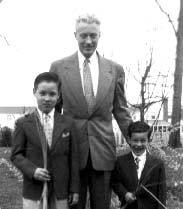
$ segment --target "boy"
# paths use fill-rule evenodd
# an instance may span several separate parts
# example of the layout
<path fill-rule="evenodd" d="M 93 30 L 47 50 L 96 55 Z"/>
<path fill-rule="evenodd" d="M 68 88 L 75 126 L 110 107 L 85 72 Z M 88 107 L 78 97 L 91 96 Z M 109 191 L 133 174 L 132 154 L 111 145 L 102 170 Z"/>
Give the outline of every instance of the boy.
<path fill-rule="evenodd" d="M 166 204 L 166 193 L 165 170 L 163 161 L 159 159 L 147 152 L 146 148 L 151 134 L 151 130 L 148 124 L 139 121 L 137 122 L 133 122 L 129 125 L 128 129 L 129 139 L 129 143 L 131 150 L 131 152 L 121 156 L 117 159 L 114 171 L 112 173 L 111 184 L 114 191 L 118 196 L 122 206 L 127 209 L 162 209 L 167 207 L 163 206 Z"/>
<path fill-rule="evenodd" d="M 33 92 L 37 102 L 37 109 L 32 113 L 25 117 L 19 119 L 17 122 L 14 135 L 11 158 L 12 162 L 23 172 L 23 209 L 36 209 L 40 208 L 43 191 L 43 188 L 47 187 L 47 191 L 48 209 L 64 209 L 68 208 L 68 201 L 72 205 L 77 203 L 78 199 L 79 174 L 78 155 L 78 151 L 76 135 L 74 124 L 71 118 L 61 115 L 55 111 L 55 106 L 60 94 L 61 85 L 57 74 L 46 72 L 38 75 L 35 80 Z"/>

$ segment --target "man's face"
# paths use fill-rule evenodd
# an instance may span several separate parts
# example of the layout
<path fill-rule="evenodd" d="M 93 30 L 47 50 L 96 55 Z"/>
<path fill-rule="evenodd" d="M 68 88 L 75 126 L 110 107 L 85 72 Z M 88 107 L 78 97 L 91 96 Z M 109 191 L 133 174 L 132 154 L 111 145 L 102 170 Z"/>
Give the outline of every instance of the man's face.
<path fill-rule="evenodd" d="M 35 96 L 37 101 L 38 107 L 42 112 L 48 114 L 55 106 L 59 97 L 58 88 L 56 83 L 52 82 L 42 81 L 44 82 L 39 83 L 36 90 L 34 88 L 34 96 Z"/>
<path fill-rule="evenodd" d="M 132 133 L 132 135 L 130 139 L 129 138 L 129 143 L 135 155 L 136 154 L 138 156 L 142 155 L 146 149 L 148 142 L 148 133 L 146 132 L 142 132 L 144 133 Z"/>
<path fill-rule="evenodd" d="M 98 41 L 100 37 L 100 30 L 99 26 L 95 23 L 89 24 L 81 22 L 77 27 L 75 34 L 76 40 L 78 41 L 78 45 L 81 53 L 87 58 L 90 58 L 96 49 L 97 47 Z"/>

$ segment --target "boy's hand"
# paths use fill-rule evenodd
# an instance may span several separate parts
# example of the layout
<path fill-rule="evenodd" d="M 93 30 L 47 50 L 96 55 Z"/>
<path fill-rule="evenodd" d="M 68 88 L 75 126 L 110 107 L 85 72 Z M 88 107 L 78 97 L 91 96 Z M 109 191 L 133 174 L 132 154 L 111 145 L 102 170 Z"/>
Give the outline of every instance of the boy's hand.
<path fill-rule="evenodd" d="M 79 194 L 75 193 L 73 193 L 69 195 L 69 201 L 68 199 L 69 202 L 70 207 L 71 206 L 77 204 L 79 199 Z"/>
<path fill-rule="evenodd" d="M 130 192 L 127 192 L 125 195 L 125 199 L 127 203 L 131 203 L 136 200 L 136 198 L 134 194 Z"/>
<path fill-rule="evenodd" d="M 51 178 L 48 171 L 46 169 L 42 168 L 37 168 L 34 173 L 34 178 L 37 180 L 45 182 L 46 181 L 50 181 Z"/>

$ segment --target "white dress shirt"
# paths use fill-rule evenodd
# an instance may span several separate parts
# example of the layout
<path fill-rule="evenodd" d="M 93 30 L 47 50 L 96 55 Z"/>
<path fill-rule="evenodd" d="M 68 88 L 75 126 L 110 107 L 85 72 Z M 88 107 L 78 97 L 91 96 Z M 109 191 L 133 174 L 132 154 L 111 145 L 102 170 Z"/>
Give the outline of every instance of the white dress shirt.
<path fill-rule="evenodd" d="M 98 85 L 99 71 L 98 58 L 96 52 L 96 50 L 90 58 L 89 57 L 90 62 L 88 63 L 90 68 L 92 80 L 94 96 L 96 97 L 97 93 Z M 82 55 L 82 54 L 78 49 L 78 54 L 79 66 L 81 79 L 82 83 L 83 91 L 84 93 L 83 77 L 83 72 L 84 62 L 86 58 Z"/>
<path fill-rule="evenodd" d="M 51 127 L 53 131 L 54 123 L 54 117 L 55 109 L 53 108 L 47 115 L 51 116 L 50 117 L 50 121 L 49 122 L 51 126 Z M 40 110 L 39 110 L 38 106 L 37 109 L 39 116 L 41 124 L 44 125 L 44 121 L 46 114 L 44 113 Z"/>
<path fill-rule="evenodd" d="M 146 160 L 146 149 L 145 151 L 142 155 L 138 156 L 133 153 L 133 152 L 132 150 L 132 154 L 134 158 L 134 160 L 138 157 L 140 161 L 139 162 L 139 168 L 137 170 L 138 179 L 140 179 L 142 172 L 143 171 Z"/>

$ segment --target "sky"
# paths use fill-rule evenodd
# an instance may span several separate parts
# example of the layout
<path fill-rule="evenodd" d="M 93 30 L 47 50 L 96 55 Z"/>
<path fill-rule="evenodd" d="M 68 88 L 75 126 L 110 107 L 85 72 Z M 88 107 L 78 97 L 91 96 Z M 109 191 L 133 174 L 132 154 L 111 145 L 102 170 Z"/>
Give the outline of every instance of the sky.
<path fill-rule="evenodd" d="M 140 84 L 135 80 L 139 80 L 144 71 L 150 56 L 150 49 L 153 49 L 153 62 L 151 74 L 155 77 L 160 72 L 164 75 L 168 75 L 167 85 L 171 86 L 175 64 L 176 40 L 173 30 L 166 17 L 159 9 L 154 0 L 142 0 L 138 1 L 130 0 L 110 0 L 106 1 L 102 0 L 94 0 L 90 1 L 86 0 L 69 0 L 65 1 L 55 0 L 3 0 L 0 4 L 0 76 L 1 80 L 0 85 L 0 106 L 30 106 L 35 105 L 35 100 L 32 91 L 34 79 L 41 72 L 48 71 L 52 62 L 67 56 L 73 53 L 77 50 L 77 43 L 74 36 L 75 24 L 75 19 L 80 15 L 86 13 L 94 13 L 101 21 L 101 37 L 99 41 L 98 49 L 99 53 L 110 59 L 119 63 L 124 67 L 126 76 L 126 89 L 127 99 L 132 103 L 137 102 L 140 90 Z M 159 0 L 163 8 L 168 12 L 176 27 L 179 8 L 179 0 Z M 166 93 L 172 99 L 172 91 L 169 87 Z M 164 81 L 161 77 L 159 84 L 161 86 Z M 154 92 L 161 92 L 161 87 Z M 140 68 L 140 75 L 137 69 Z"/>

